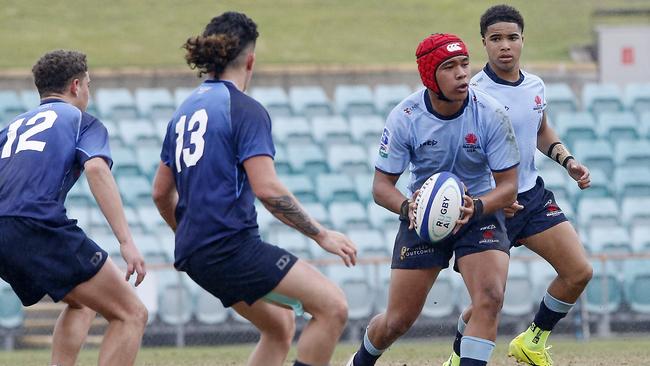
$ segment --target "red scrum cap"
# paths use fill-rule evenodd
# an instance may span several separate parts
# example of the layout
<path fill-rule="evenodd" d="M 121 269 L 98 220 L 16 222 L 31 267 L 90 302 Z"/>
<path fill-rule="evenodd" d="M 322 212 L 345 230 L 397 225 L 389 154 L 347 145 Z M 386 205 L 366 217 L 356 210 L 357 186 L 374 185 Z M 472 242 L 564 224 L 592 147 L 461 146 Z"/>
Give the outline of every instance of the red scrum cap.
<path fill-rule="evenodd" d="M 438 68 L 443 62 L 453 57 L 462 55 L 469 56 L 466 45 L 460 38 L 452 34 L 435 33 L 424 39 L 418 46 L 416 52 L 416 58 L 421 79 L 424 85 L 438 95 L 442 95 L 437 82 L 435 75 Z"/>

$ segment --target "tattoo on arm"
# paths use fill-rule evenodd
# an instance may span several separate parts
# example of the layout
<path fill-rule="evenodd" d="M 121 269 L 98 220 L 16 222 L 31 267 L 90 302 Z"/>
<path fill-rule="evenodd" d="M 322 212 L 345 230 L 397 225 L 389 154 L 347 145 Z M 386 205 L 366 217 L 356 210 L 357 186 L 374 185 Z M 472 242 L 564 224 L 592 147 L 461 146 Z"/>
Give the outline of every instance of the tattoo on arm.
<path fill-rule="evenodd" d="M 284 196 L 274 197 L 263 199 L 262 202 L 267 209 L 274 215 L 282 220 L 282 221 L 295 228 L 307 236 L 313 236 L 319 234 L 319 229 L 315 226 L 307 213 L 303 211 L 294 198 L 285 194 Z"/>

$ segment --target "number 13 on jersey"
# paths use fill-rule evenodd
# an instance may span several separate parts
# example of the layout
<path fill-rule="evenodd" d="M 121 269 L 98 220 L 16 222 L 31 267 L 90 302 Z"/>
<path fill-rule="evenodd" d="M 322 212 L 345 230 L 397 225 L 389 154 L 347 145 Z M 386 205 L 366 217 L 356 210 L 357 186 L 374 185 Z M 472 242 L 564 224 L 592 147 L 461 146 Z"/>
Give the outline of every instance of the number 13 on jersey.
<path fill-rule="evenodd" d="M 175 160 L 177 173 L 180 173 L 182 169 L 181 164 L 181 159 L 188 168 L 196 165 L 201 158 L 204 152 L 204 136 L 207 126 L 208 116 L 205 109 L 200 109 L 193 113 L 187 124 L 186 121 L 186 115 L 181 116 L 179 120 L 175 125 L 176 139 Z M 190 132 L 190 138 L 189 143 L 195 147 L 193 152 L 190 147 L 184 148 L 184 138 L 185 132 Z"/>

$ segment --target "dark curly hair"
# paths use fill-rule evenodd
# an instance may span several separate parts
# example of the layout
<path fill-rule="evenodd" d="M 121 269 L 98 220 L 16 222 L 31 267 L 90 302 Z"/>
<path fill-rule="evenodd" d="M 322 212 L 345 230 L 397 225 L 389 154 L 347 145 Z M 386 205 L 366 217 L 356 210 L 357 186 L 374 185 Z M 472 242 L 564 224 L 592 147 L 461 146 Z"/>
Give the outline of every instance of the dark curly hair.
<path fill-rule="evenodd" d="M 32 71 L 34 78 L 34 82 L 41 97 L 54 93 L 63 93 L 66 87 L 75 79 L 81 79 L 87 75 L 84 74 L 88 71 L 86 55 L 80 52 L 65 50 L 56 50 L 47 53 L 40 58 L 33 67 Z"/>
<path fill-rule="evenodd" d="M 501 22 L 516 23 L 519 27 L 522 34 L 524 30 L 524 21 L 522 16 L 516 8 L 503 4 L 493 6 L 486 10 L 480 19 L 480 32 L 482 37 L 484 37 L 488 27 L 493 24 Z"/>
<path fill-rule="evenodd" d="M 192 69 L 198 69 L 198 77 L 213 72 L 218 78 L 228 66 L 234 61 L 246 47 L 255 42 L 259 34 L 255 22 L 244 14 L 236 12 L 226 12 L 210 20 L 202 35 L 188 38 L 183 47 L 186 51 L 185 60 Z"/>

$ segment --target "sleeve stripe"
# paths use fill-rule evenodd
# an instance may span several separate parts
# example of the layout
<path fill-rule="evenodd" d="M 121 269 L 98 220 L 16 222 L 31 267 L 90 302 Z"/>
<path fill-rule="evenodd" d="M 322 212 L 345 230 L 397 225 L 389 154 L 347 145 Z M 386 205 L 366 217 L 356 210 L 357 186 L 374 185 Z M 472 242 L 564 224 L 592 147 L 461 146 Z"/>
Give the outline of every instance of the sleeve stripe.
<path fill-rule="evenodd" d="M 387 175 L 395 176 L 399 176 L 404 172 L 394 173 L 388 172 L 381 169 L 375 166 L 375 170 Z"/>
<path fill-rule="evenodd" d="M 502 169 L 493 169 L 490 171 L 497 173 L 505 172 L 506 171 L 516 167 L 519 165 L 519 162 L 509 167 Z"/>

